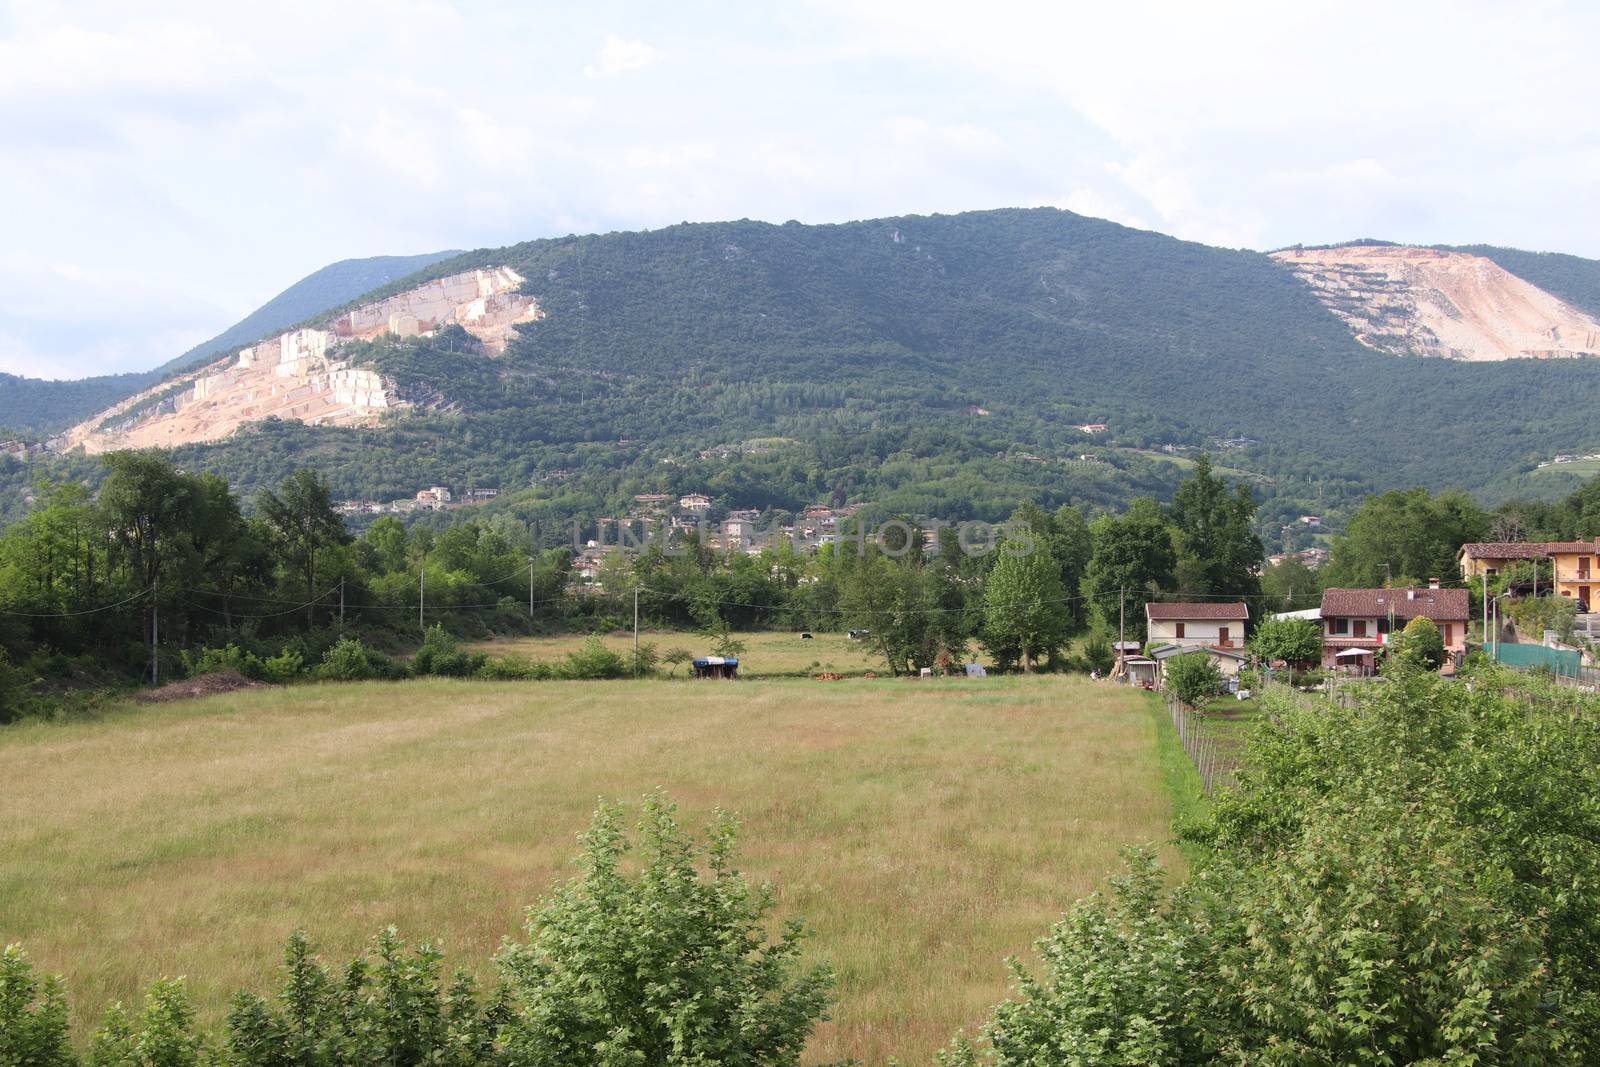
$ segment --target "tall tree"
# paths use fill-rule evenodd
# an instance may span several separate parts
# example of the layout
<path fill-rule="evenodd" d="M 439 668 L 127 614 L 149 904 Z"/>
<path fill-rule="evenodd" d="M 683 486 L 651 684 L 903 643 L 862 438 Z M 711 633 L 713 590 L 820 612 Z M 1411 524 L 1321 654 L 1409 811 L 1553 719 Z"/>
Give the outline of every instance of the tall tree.
<path fill-rule="evenodd" d="M 1000 658 L 1014 648 L 1025 672 L 1033 672 L 1040 657 L 1057 655 L 1066 638 L 1069 620 L 1059 569 L 1045 542 L 1036 542 L 1031 552 L 1019 555 L 1002 552 L 987 580 L 984 599 L 984 645 Z"/>
<path fill-rule="evenodd" d="M 1280 562 L 1265 569 L 1259 582 L 1263 598 L 1263 613 L 1312 608 L 1322 587 L 1319 572 L 1307 567 L 1299 557 L 1289 556 Z"/>
<path fill-rule="evenodd" d="M 135 591 L 150 591 L 144 615 L 145 642 L 154 643 L 158 605 L 176 603 L 175 590 L 163 589 L 163 579 L 173 573 L 193 573 L 194 552 L 192 535 L 198 488 L 196 479 L 178 470 L 166 454 L 155 450 L 111 452 L 103 458 L 109 472 L 101 488 L 99 504 L 105 522 L 113 563 L 125 573 Z"/>
<path fill-rule="evenodd" d="M 1488 531 L 1489 517 L 1467 494 L 1452 489 L 1433 496 L 1424 488 L 1392 491 L 1368 498 L 1350 521 L 1344 533 L 1334 541 L 1328 568 L 1328 585 L 1375 587 L 1390 581 L 1412 581 L 1449 575 L 1455 571 L 1457 554 L 1462 543 L 1483 540 Z"/>
<path fill-rule="evenodd" d="M 1090 525 L 1094 549 L 1080 586 L 1093 616 L 1114 633 L 1123 596 L 1129 634 L 1143 635 L 1145 626 L 1144 605 L 1173 584 L 1176 559 L 1173 530 L 1167 523 L 1158 504 L 1151 498 L 1138 498 L 1124 515 L 1117 517 L 1103 516 Z"/>
<path fill-rule="evenodd" d="M 315 616 L 317 557 L 322 549 L 347 543 L 349 535 L 333 506 L 330 485 L 321 475 L 307 468 L 299 468 L 279 486 L 278 491 L 264 490 L 257 502 L 265 522 L 273 531 L 286 565 L 303 580 L 308 625 L 313 624 Z"/>
<path fill-rule="evenodd" d="M 1219 594 L 1251 598 L 1261 593 L 1257 573 L 1263 554 L 1262 542 L 1252 528 L 1256 505 L 1248 486 L 1241 484 L 1230 490 L 1225 481 L 1215 476 L 1208 456 L 1203 453 L 1197 458 L 1193 475 L 1177 488 L 1170 511 L 1171 518 L 1180 535 L 1177 574 L 1180 592 L 1191 594 Z"/>
<path fill-rule="evenodd" d="M 1082 579 L 1093 553 L 1093 541 L 1088 521 L 1079 507 L 1064 505 L 1054 514 L 1056 532 L 1052 542 L 1052 554 L 1060 570 L 1063 590 L 1075 595 L 1081 587 Z M 1073 630 L 1080 630 L 1087 622 L 1087 612 L 1082 598 L 1074 598 L 1068 605 L 1069 624 Z"/>

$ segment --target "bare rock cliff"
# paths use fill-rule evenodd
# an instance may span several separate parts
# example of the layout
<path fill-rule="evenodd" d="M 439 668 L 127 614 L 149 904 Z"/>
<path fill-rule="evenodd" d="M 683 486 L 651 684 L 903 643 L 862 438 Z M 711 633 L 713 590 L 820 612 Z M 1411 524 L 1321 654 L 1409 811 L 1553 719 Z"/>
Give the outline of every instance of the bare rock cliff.
<path fill-rule="evenodd" d="M 523 279 L 507 266 L 444 277 L 342 314 L 324 326 L 287 332 L 195 371 L 142 392 L 74 427 L 56 445 L 63 448 L 82 447 L 91 454 L 119 448 L 169 447 L 224 438 L 246 424 L 270 418 L 331 425 L 369 425 L 384 413 L 409 406 L 390 380 L 338 357 L 341 344 L 390 334 L 401 337 L 422 335 L 455 323 L 474 335 L 490 352 L 501 353 L 515 327 L 543 316 L 534 299 L 516 292 Z"/>
<path fill-rule="evenodd" d="M 1492 361 L 1525 358 L 1566 358 L 1600 355 L 1600 321 L 1518 277 L 1486 258 L 1465 253 L 1413 247 L 1371 245 L 1323 249 L 1289 249 L 1272 254 L 1314 290 L 1323 304 L 1349 326 L 1360 344 L 1397 355 L 1424 355 L 1471 361 Z"/>

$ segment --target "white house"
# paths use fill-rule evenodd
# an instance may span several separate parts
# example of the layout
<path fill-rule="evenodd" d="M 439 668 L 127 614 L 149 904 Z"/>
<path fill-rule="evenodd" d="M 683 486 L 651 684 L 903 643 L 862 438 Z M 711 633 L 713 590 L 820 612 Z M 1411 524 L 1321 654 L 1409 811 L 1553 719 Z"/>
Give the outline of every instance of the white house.
<path fill-rule="evenodd" d="M 1226 603 L 1151 603 L 1146 606 L 1148 639 L 1150 643 L 1199 648 L 1239 649 L 1243 646 L 1249 608 L 1242 602 Z"/>

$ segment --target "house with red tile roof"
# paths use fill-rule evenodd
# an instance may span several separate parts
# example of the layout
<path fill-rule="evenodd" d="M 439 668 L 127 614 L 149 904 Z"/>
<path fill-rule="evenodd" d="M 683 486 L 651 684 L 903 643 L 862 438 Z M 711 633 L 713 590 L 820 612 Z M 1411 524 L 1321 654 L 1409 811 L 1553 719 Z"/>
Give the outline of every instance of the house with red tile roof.
<path fill-rule="evenodd" d="M 1447 655 L 1458 664 L 1465 651 L 1466 633 L 1470 615 L 1470 598 L 1465 588 L 1445 589 L 1434 584 L 1427 587 L 1345 589 L 1332 587 L 1323 592 L 1321 611 L 1323 630 L 1323 667 L 1372 668 L 1378 652 L 1413 619 L 1424 616 L 1438 625 Z"/>

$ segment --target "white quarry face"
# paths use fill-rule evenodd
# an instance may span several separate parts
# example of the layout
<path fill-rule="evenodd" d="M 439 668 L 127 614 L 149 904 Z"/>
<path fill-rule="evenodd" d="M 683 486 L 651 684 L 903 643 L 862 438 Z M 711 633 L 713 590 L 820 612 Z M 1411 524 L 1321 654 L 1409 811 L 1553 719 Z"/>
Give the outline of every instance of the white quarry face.
<path fill-rule="evenodd" d="M 237 356 L 202 369 L 177 382 L 192 386 L 175 401 L 134 417 L 132 424 L 101 431 L 98 426 L 174 385 L 167 381 L 93 417 L 67 433 L 67 447 L 80 445 L 92 453 L 127 447 L 166 447 L 222 439 L 247 424 L 269 418 L 290 419 L 321 425 L 365 425 L 384 412 L 407 406 L 395 396 L 392 384 L 370 369 L 354 367 L 339 359 L 339 346 L 350 341 L 373 339 L 387 333 L 402 337 L 423 335 L 446 325 L 461 325 L 495 355 L 503 352 L 515 326 L 543 316 L 534 299 L 516 292 L 523 278 L 506 266 L 451 275 L 357 308 L 334 320 L 328 329 L 306 328 L 288 332 L 240 351 Z"/>
<path fill-rule="evenodd" d="M 1600 354 L 1600 321 L 1479 255 L 1426 248 L 1372 245 L 1322 249 L 1288 249 L 1272 254 L 1315 292 L 1320 301 L 1349 327 L 1358 343 L 1398 355 L 1436 356 L 1467 361 L 1495 361 L 1523 358 L 1566 358 Z"/>

